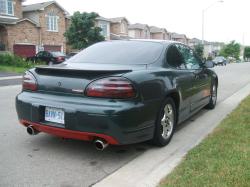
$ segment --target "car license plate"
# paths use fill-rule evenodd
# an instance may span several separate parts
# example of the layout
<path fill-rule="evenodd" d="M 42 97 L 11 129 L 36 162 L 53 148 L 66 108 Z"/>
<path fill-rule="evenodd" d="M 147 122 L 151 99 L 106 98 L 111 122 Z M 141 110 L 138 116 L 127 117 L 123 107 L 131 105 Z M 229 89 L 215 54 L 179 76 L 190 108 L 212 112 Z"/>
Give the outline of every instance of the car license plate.
<path fill-rule="evenodd" d="M 47 121 L 57 123 L 64 124 L 64 111 L 61 109 L 50 107 L 45 107 L 45 121 Z"/>

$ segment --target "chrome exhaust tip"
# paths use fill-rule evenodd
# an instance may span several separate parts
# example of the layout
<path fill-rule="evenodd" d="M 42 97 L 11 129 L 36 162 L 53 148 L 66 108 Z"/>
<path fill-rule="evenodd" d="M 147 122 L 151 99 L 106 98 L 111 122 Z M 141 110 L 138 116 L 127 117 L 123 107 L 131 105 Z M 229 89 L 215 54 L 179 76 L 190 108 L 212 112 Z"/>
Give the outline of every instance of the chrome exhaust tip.
<path fill-rule="evenodd" d="M 100 151 L 103 151 L 109 144 L 107 142 L 100 139 L 98 139 L 94 141 L 95 148 Z"/>
<path fill-rule="evenodd" d="M 31 125 L 27 127 L 27 132 L 28 134 L 33 136 L 38 134 L 40 132 L 38 131 L 35 129 L 34 129 L 32 125 Z"/>

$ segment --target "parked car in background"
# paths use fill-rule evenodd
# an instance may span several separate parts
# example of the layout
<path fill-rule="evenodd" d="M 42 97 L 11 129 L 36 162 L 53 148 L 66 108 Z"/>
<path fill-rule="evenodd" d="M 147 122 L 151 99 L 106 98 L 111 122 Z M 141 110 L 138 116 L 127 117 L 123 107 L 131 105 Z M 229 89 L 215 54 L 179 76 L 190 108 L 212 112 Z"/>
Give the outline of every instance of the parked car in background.
<path fill-rule="evenodd" d="M 76 55 L 78 52 L 71 52 L 66 55 L 66 59 L 68 59 Z"/>
<path fill-rule="evenodd" d="M 16 96 L 16 107 L 19 120 L 27 129 L 28 134 L 33 135 L 43 132 L 62 137 L 84 140 L 93 142 L 98 150 L 103 150 L 108 144 L 119 145 L 135 143 L 151 140 L 155 145 L 164 146 L 169 143 L 178 124 L 187 119 L 203 108 L 213 109 L 216 105 L 218 80 L 216 73 L 211 69 L 212 63 L 203 63 L 191 48 L 183 44 L 169 41 L 139 40 L 128 40 L 124 41 L 108 41 L 95 44 L 87 48 L 63 63 L 56 66 L 46 66 L 33 68 L 26 72 L 24 76 L 22 92 Z"/>
<path fill-rule="evenodd" d="M 214 58 L 213 61 L 214 65 L 226 65 L 228 62 L 225 57 L 221 56 L 218 56 Z"/>
<path fill-rule="evenodd" d="M 61 63 L 65 61 L 66 55 L 64 53 L 56 51 L 55 52 L 45 51 L 41 51 L 36 54 L 36 55 L 32 57 L 29 57 L 26 59 L 35 63 L 36 62 L 43 61 L 41 62 L 46 62 L 48 64 L 57 64 Z"/>

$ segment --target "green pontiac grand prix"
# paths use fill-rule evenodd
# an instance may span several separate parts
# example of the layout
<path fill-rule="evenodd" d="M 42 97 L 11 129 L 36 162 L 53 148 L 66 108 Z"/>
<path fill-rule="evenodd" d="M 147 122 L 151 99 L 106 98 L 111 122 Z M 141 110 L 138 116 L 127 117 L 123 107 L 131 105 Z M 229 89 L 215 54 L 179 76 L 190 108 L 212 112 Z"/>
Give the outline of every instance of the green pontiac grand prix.
<path fill-rule="evenodd" d="M 202 62 L 191 48 L 181 43 L 172 41 L 150 40 L 122 40 L 118 41 L 108 41 L 95 44 L 85 49 L 73 57 L 61 64 L 57 65 L 36 67 L 27 71 L 23 77 L 22 92 L 16 96 L 16 109 L 20 123 L 24 125 L 30 135 L 35 135 L 42 131 L 59 137 L 92 141 L 98 150 L 102 150 L 110 144 L 114 145 L 131 144 L 151 140 L 156 146 L 164 146 L 169 143 L 174 133 L 176 126 L 203 108 L 213 109 L 216 104 L 217 96 L 218 78 L 215 72 L 209 69 L 214 65 L 210 62 Z"/>

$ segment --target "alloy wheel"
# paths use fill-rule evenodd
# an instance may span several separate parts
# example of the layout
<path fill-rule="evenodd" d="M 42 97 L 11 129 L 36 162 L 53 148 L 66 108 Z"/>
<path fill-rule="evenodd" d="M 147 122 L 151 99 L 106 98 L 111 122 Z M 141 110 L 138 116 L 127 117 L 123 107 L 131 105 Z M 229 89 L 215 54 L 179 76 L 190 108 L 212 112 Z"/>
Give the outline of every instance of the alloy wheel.
<path fill-rule="evenodd" d="M 217 99 L 217 89 L 215 83 L 212 88 L 211 98 L 212 100 L 212 102 L 215 106 Z"/>
<path fill-rule="evenodd" d="M 173 130 L 174 122 L 174 118 L 175 120 L 174 115 L 175 115 L 173 109 L 172 105 L 171 104 L 167 104 L 164 108 L 164 114 L 161 120 L 162 133 L 162 137 L 165 139 L 168 139 L 171 135 Z"/>

